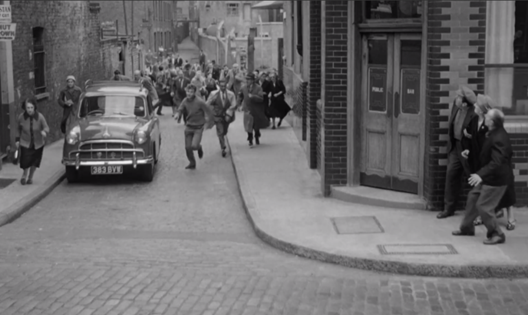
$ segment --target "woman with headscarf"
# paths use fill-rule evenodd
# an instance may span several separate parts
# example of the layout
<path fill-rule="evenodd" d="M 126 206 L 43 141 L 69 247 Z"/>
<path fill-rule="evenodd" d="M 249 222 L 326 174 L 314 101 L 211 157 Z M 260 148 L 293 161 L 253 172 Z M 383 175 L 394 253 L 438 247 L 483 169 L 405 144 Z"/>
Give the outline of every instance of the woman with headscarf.
<path fill-rule="evenodd" d="M 33 177 L 36 170 L 40 165 L 42 158 L 45 141 L 46 138 L 49 133 L 49 127 L 43 115 L 37 111 L 37 103 L 35 98 L 28 98 L 22 102 L 22 108 L 24 111 L 17 119 L 17 129 L 16 145 L 20 152 L 20 168 L 23 169 L 23 174 L 20 181 L 22 185 L 32 184 Z"/>
<path fill-rule="evenodd" d="M 462 141 L 463 150 L 462 155 L 467 158 L 470 170 L 472 174 L 476 173 L 482 166 L 480 162 L 480 154 L 487 137 L 489 129 L 485 124 L 485 114 L 495 106 L 492 100 L 489 96 L 479 94 L 477 97 L 477 101 L 474 106 L 475 117 L 471 120 L 466 129 L 464 129 L 464 137 Z M 515 191 L 514 180 L 512 177 L 512 180 L 508 187 L 497 208 L 497 217 L 501 217 L 505 214 L 502 209 L 506 208 L 508 218 L 508 222 L 506 227 L 509 231 L 515 229 L 516 221 L 511 207 L 516 203 L 516 196 Z M 474 220 L 474 225 L 481 225 L 482 221 L 480 217 Z"/>
<path fill-rule="evenodd" d="M 271 102 L 269 110 L 269 116 L 272 120 L 272 129 L 276 129 L 275 124 L 275 118 L 279 118 L 278 127 L 280 127 L 283 120 L 291 109 L 285 100 L 286 89 L 284 84 L 281 80 L 277 78 L 277 74 L 273 71 L 270 75 L 271 82 L 269 88 L 271 96 Z"/>

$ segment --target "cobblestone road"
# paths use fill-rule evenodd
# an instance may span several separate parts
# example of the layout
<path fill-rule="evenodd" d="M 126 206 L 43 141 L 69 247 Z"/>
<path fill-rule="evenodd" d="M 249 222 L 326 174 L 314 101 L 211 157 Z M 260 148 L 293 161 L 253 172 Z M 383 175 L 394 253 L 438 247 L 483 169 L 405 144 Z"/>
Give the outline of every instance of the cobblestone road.
<path fill-rule="evenodd" d="M 183 170 L 187 163 L 183 148 L 183 128 L 164 115 L 162 156 L 154 182 L 147 184 L 115 178 L 108 178 L 75 185 L 61 184 L 45 199 L 15 222 L 0 228 L 0 314 L 142 315 L 175 314 L 241 315 L 258 314 L 372 315 L 377 314 L 461 314 L 482 315 L 528 314 L 528 280 L 473 280 L 422 278 L 390 275 L 350 269 L 298 258 L 270 248 L 255 237 L 243 211 L 230 159 L 222 159 L 214 132 L 208 131 L 204 136 L 205 156 L 195 171 Z"/>

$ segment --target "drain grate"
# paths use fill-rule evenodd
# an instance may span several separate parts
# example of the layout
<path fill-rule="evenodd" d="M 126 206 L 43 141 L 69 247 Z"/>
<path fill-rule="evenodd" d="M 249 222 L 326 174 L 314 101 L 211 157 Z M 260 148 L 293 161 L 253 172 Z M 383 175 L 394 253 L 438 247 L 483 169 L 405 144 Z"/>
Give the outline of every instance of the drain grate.
<path fill-rule="evenodd" d="M 373 216 L 355 216 L 353 217 L 347 217 L 331 218 L 331 220 L 335 229 L 338 234 L 360 234 L 381 233 L 385 233 L 381 225 L 377 219 Z"/>
<path fill-rule="evenodd" d="M 17 180 L 15 179 L 10 179 L 4 178 L 0 178 L 0 189 L 4 188 L 8 186 L 15 181 Z"/>
<path fill-rule="evenodd" d="M 394 244 L 392 245 L 378 245 L 379 252 L 383 255 L 444 255 L 459 254 L 456 250 L 452 245 L 448 244 Z"/>

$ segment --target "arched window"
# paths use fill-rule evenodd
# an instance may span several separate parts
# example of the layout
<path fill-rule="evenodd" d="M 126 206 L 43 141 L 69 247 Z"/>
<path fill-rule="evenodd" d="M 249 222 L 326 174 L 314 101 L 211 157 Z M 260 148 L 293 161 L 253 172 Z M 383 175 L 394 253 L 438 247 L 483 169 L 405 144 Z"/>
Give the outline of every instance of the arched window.
<path fill-rule="evenodd" d="M 35 95 L 42 94 L 46 92 L 45 67 L 45 61 L 44 36 L 44 28 L 40 27 L 33 27 L 33 49 L 34 69 L 34 73 Z"/>

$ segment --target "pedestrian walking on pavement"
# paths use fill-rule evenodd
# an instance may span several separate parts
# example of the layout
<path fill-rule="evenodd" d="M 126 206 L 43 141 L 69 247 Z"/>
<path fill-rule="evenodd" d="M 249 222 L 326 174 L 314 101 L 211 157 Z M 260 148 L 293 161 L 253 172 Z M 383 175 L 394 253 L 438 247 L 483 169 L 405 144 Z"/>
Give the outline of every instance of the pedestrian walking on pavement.
<path fill-rule="evenodd" d="M 22 185 L 31 184 L 33 183 L 33 179 L 36 169 L 40 167 L 46 138 L 49 133 L 49 127 L 43 115 L 37 111 L 37 104 L 36 99 L 32 97 L 23 101 L 22 106 L 23 112 L 17 119 L 17 126 L 16 130 L 17 134 L 16 139 L 16 146 L 20 151 L 20 168 L 23 169 L 23 174 L 20 181 Z"/>
<path fill-rule="evenodd" d="M 504 127 L 504 114 L 499 109 L 491 109 L 485 116 L 485 123 L 489 130 L 488 134 L 480 155 L 481 168 L 477 172 L 470 175 L 468 182 L 473 188 L 468 195 L 465 215 L 460 225 L 460 229 L 451 233 L 456 236 L 471 236 L 475 235 L 475 228 L 473 222 L 479 214 L 487 230 L 487 238 L 483 243 L 487 245 L 503 244 L 506 238 L 497 222 L 495 215 L 495 211 L 506 191 L 508 186 L 512 182 L 513 172 L 511 163 L 513 152 L 509 136 Z"/>
<path fill-rule="evenodd" d="M 206 60 L 206 56 L 202 49 L 200 49 L 199 60 L 199 64 L 203 70 L 204 69 L 205 69 Z"/>
<path fill-rule="evenodd" d="M 448 124 L 448 138 L 447 153 L 448 157 L 444 201 L 444 211 L 438 214 L 436 218 L 441 219 L 449 217 L 455 214 L 458 197 L 462 192 L 462 177 L 467 178 L 470 174 L 469 166 L 467 160 L 463 158 L 461 154 L 463 150 L 462 146 L 463 132 L 468 126 L 475 114 L 473 105 L 477 101 L 475 93 L 465 86 L 461 86 L 453 103 L 451 113 Z"/>
<path fill-rule="evenodd" d="M 218 84 L 219 86 L 219 90 L 212 91 L 207 101 L 207 105 L 212 107 L 217 135 L 218 136 L 222 155 L 224 157 L 227 155 L 225 137 L 227 135 L 229 124 L 234 121 L 236 106 L 237 108 L 236 95 L 231 91 L 227 90 L 227 82 L 224 80 L 220 80 Z"/>
<path fill-rule="evenodd" d="M 290 112 L 291 108 L 285 100 L 286 88 L 283 82 L 277 78 L 277 76 L 273 71 L 270 75 L 271 83 L 269 87 L 270 99 L 269 116 L 272 120 L 272 129 L 276 129 L 275 123 L 275 119 L 279 117 L 278 127 L 280 127 L 283 120 L 287 115 Z"/>
<path fill-rule="evenodd" d="M 260 130 L 269 127 L 269 120 L 265 114 L 265 109 L 263 101 L 263 92 L 261 87 L 255 83 L 256 79 L 254 73 L 249 73 L 246 78 L 247 83 L 240 90 L 238 102 L 243 104 L 242 106 L 244 114 L 244 127 L 248 135 L 247 139 L 251 148 L 253 145 L 253 140 L 254 138 L 257 145 L 260 145 L 260 139 L 261 135 Z"/>
<path fill-rule="evenodd" d="M 464 137 L 462 144 L 464 150 L 461 155 L 468 160 L 471 173 L 475 173 L 481 169 L 480 155 L 488 134 L 489 130 L 485 123 L 485 116 L 490 109 L 496 107 L 492 100 L 489 96 L 479 94 L 477 97 L 477 101 L 474 106 L 475 116 L 464 131 Z M 496 217 L 499 218 L 504 215 L 504 209 L 506 209 L 508 222 L 506 227 L 508 231 L 515 229 L 516 222 L 512 208 L 512 207 L 516 202 L 516 196 L 514 182 L 514 176 L 512 176 L 506 192 L 499 203 L 496 209 Z M 475 226 L 483 224 L 482 220 L 479 215 L 474 221 Z"/>
<path fill-rule="evenodd" d="M 76 80 L 73 75 L 69 75 L 66 79 L 67 85 L 65 89 L 60 92 L 58 100 L 59 105 L 63 108 L 63 115 L 60 126 L 62 133 L 65 134 L 70 128 L 75 121 L 76 114 L 78 113 L 80 96 L 81 96 L 82 92 L 81 88 L 76 85 Z"/>
<path fill-rule="evenodd" d="M 196 97 L 196 87 L 190 83 L 186 88 L 186 97 L 182 102 L 178 110 L 177 118 L 175 118 L 180 124 L 182 116 L 184 117 L 186 126 L 184 131 L 185 141 L 185 148 L 187 157 L 190 163 L 185 169 L 196 169 L 196 161 L 194 155 L 194 151 L 197 151 L 200 159 L 202 159 L 204 153 L 201 145 L 201 141 L 204 129 L 208 129 L 212 127 L 213 115 L 211 110 L 201 98 Z"/>

